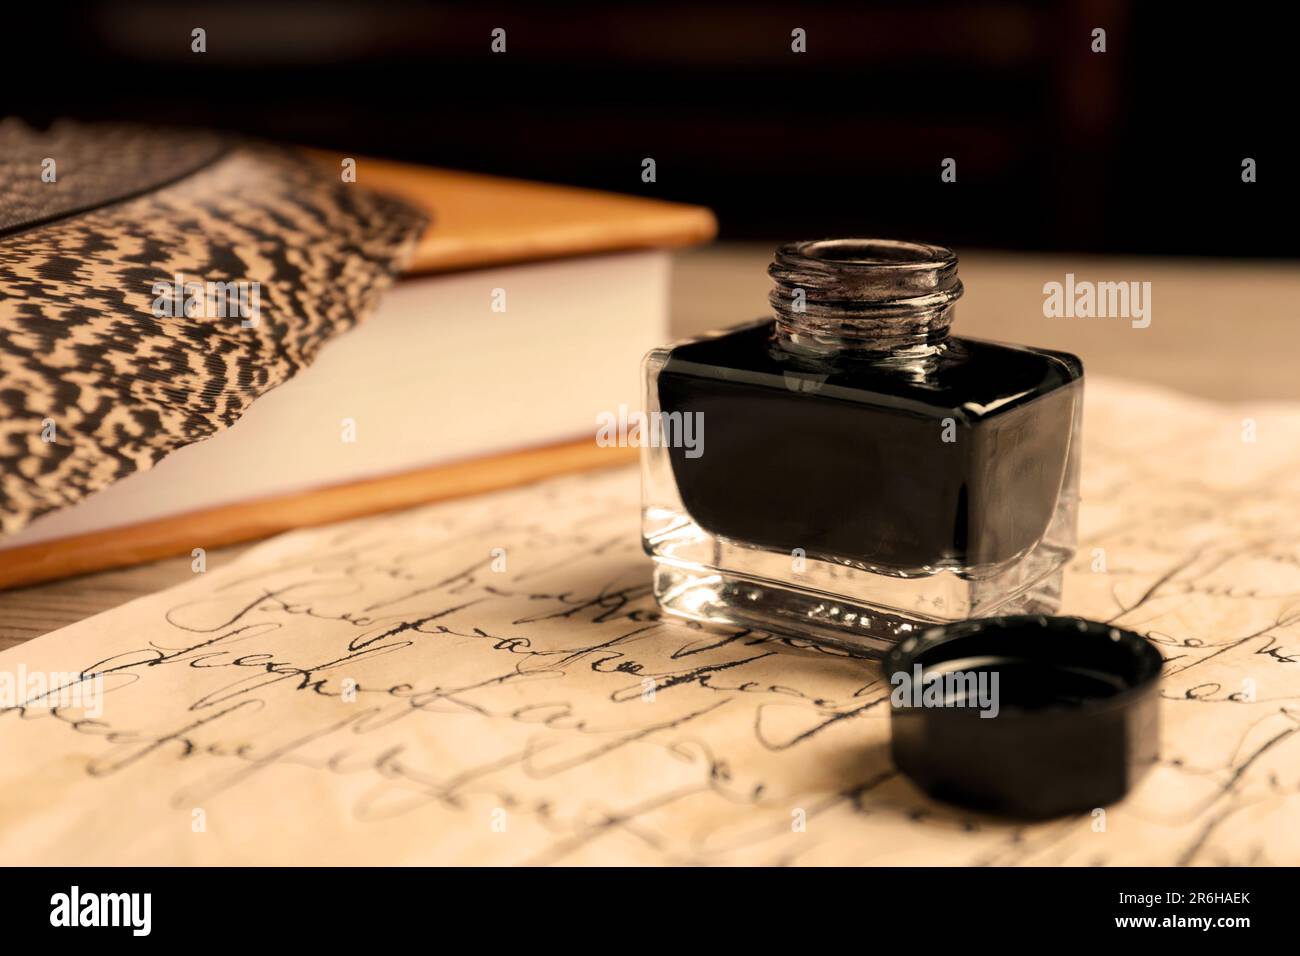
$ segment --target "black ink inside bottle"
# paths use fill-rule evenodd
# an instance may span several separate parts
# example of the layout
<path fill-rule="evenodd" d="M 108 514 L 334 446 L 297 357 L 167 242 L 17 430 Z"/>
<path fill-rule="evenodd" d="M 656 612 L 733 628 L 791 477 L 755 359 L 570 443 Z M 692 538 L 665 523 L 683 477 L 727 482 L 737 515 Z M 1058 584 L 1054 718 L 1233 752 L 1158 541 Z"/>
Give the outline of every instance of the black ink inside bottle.
<path fill-rule="evenodd" d="M 952 338 L 915 370 L 838 354 L 812 363 L 783 352 L 775 340 L 775 322 L 768 322 L 674 349 L 657 382 L 662 411 L 702 414 L 708 429 L 707 454 L 690 460 L 679 447 L 668 450 L 683 502 L 693 519 L 707 532 L 783 551 L 802 546 L 807 554 L 909 573 L 939 566 L 999 565 L 1025 553 L 1043 537 L 1054 513 L 1064 477 L 1074 411 L 1074 393 L 1062 390 L 1080 377 L 1081 365 L 1068 355 Z"/>

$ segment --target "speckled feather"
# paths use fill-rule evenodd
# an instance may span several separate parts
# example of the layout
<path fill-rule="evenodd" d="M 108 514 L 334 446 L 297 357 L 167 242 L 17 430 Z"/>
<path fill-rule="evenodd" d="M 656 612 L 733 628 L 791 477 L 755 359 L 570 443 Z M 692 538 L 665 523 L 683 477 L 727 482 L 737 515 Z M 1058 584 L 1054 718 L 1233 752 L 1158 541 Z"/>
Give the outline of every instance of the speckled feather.
<path fill-rule="evenodd" d="M 100 142 L 98 176 L 75 177 L 76 165 L 93 161 L 86 151 L 43 144 L 58 161 L 60 181 L 75 184 L 61 193 L 58 184 L 42 183 L 30 133 L 0 127 L 0 193 L 0 422 L 0 533 L 14 533 L 42 512 L 67 505 L 234 423 L 258 397 L 310 365 L 322 344 L 364 318 L 412 250 L 426 217 L 403 204 L 336 180 L 288 150 L 249 143 L 213 150 L 211 137 L 197 136 L 192 150 L 177 149 L 174 134 L 164 141 L 173 157 L 141 174 L 130 158 L 150 141 L 132 129 L 125 151 L 104 153 L 102 143 L 113 142 L 112 130 L 94 129 Z M 172 283 L 177 274 L 196 282 L 259 282 L 259 322 L 245 329 L 240 317 L 155 317 L 154 283 Z M 148 179 L 170 183 L 149 190 Z M 123 176 L 106 175 L 116 164 Z"/>

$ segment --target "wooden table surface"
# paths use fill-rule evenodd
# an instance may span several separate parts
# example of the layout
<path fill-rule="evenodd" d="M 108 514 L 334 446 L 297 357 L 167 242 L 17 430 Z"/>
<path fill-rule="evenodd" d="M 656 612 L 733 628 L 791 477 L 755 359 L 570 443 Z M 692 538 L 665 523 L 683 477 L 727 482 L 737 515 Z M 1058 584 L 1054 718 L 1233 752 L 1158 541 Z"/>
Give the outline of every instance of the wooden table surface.
<path fill-rule="evenodd" d="M 964 253 L 958 250 L 966 293 L 958 307 L 956 334 L 1063 349 L 1081 356 L 1089 373 L 1143 380 L 1213 400 L 1250 403 L 1300 399 L 1300 266 L 1293 262 L 1236 262 L 1212 260 L 1136 259 L 1002 253 Z M 185 581 L 192 573 L 188 555 L 127 569 L 96 574 L 0 593 L 0 650 L 157 590 Z M 772 244 L 723 244 L 679 253 L 672 290 L 674 335 L 688 335 L 766 315 L 767 269 Z M 1048 318 L 1043 315 L 1044 282 L 1064 282 L 1068 272 L 1078 280 L 1151 282 L 1151 322 L 1148 328 L 1136 328 L 1126 319 Z M 206 565 L 213 570 L 249 548 L 249 544 L 209 551 Z"/>

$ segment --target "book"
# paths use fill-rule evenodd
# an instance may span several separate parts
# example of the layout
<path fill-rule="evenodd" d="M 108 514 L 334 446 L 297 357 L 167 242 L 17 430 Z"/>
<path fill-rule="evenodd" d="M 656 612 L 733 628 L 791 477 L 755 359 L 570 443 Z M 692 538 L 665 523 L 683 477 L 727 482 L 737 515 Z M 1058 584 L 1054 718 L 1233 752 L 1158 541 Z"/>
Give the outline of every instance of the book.
<path fill-rule="evenodd" d="M 210 438 L 177 449 L 148 470 L 135 472 L 73 505 L 39 516 L 18 532 L 0 539 L 0 587 L 9 587 L 263 537 L 282 530 L 530 481 L 553 474 L 626 462 L 636 450 L 596 446 L 596 416 L 639 405 L 638 365 L 641 355 L 666 337 L 670 248 L 709 239 L 716 228 L 711 213 L 698 207 L 362 158 L 356 161 L 357 183 L 423 208 L 431 217 L 400 279 L 365 321 L 325 343 L 311 365 L 255 401 L 234 424 Z M 345 157 L 313 151 L 310 158 L 325 168 L 339 169 Z"/>

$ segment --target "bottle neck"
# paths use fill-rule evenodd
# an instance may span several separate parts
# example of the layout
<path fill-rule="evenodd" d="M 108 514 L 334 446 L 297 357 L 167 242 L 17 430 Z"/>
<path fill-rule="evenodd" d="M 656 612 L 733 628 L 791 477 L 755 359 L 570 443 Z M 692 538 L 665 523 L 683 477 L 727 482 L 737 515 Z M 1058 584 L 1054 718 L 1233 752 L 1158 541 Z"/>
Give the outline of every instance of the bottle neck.
<path fill-rule="evenodd" d="M 954 316 L 955 302 L 964 291 L 957 275 L 957 256 L 942 246 L 895 240 L 861 239 L 798 241 L 780 246 L 768 271 L 775 284 L 768 298 L 775 312 L 777 345 L 790 352 L 811 357 L 841 355 L 858 358 L 913 360 L 940 352 Z"/>

